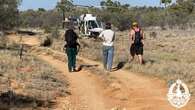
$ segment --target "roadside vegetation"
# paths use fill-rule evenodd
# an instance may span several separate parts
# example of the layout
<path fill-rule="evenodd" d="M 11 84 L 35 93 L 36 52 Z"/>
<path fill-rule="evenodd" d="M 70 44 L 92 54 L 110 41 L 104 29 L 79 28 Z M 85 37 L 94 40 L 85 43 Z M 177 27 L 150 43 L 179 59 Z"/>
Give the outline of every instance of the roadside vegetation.
<path fill-rule="evenodd" d="M 24 11 L 20 13 L 20 21 L 21 27 L 34 27 L 49 28 L 62 25 L 61 21 L 63 21 L 63 16 L 67 18 L 70 16 L 74 17 L 78 17 L 82 14 L 87 13 L 91 13 L 98 17 L 100 21 L 107 22 L 111 22 L 117 29 L 121 31 L 128 30 L 130 25 L 132 21 L 138 21 L 142 27 L 146 27 L 157 26 L 161 27 L 163 29 L 174 29 L 176 28 L 185 29 L 189 28 L 194 27 L 194 16 L 195 18 L 194 1 L 192 0 L 179 0 L 175 3 L 169 3 L 171 2 L 166 3 L 166 7 L 164 6 L 165 2 L 162 2 L 162 7 L 145 7 L 147 6 L 139 7 L 134 7 L 130 5 L 132 4 L 122 4 L 118 1 L 113 2 L 112 0 L 103 0 L 100 4 L 101 8 L 93 7 L 74 7 L 72 2 L 68 0 L 61 0 L 64 2 L 58 3 L 58 4 L 54 10 L 49 10 L 49 11 L 39 8 L 41 9 L 35 10 L 30 10 Z"/>
<path fill-rule="evenodd" d="M 55 98 L 61 97 L 65 97 L 69 95 L 68 83 L 65 79 L 65 76 L 58 71 L 54 68 L 53 68 L 45 62 L 28 53 L 23 53 L 25 54 L 21 60 L 19 57 L 19 45 L 15 43 L 7 41 L 9 45 L 7 45 L 7 48 L 0 48 L 0 109 L 3 110 L 14 109 L 14 110 L 47 109 L 54 109 L 57 103 Z"/>

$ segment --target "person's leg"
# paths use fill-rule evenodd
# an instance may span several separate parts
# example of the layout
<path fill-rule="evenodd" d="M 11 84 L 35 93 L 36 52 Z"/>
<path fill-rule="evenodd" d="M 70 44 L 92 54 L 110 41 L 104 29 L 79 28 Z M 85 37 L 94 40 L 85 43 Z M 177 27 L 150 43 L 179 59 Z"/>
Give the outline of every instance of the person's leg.
<path fill-rule="evenodd" d="M 114 47 L 109 47 L 108 53 L 108 57 L 107 62 L 108 60 L 107 65 L 108 71 L 111 71 L 112 69 L 113 60 L 114 54 Z"/>
<path fill-rule="evenodd" d="M 141 64 L 143 64 L 143 56 L 139 54 L 138 57 L 140 65 Z"/>
<path fill-rule="evenodd" d="M 70 73 L 72 70 L 72 62 L 71 53 L 71 49 L 69 48 L 67 48 L 66 53 L 67 53 L 68 61 L 68 69 Z"/>
<path fill-rule="evenodd" d="M 72 66 L 74 72 L 76 69 L 76 58 L 77 50 L 78 49 L 74 48 L 72 50 Z"/>
<path fill-rule="evenodd" d="M 107 60 L 108 54 L 107 47 L 105 46 L 103 46 L 103 61 L 104 69 L 107 70 Z"/>
<path fill-rule="evenodd" d="M 129 57 L 129 62 L 132 62 L 134 59 L 135 55 L 133 54 L 132 53 Z"/>
<path fill-rule="evenodd" d="M 137 51 L 139 62 L 140 64 L 144 64 L 143 57 L 143 48 L 144 47 L 140 46 Z"/>
<path fill-rule="evenodd" d="M 132 62 L 134 60 L 135 54 L 135 46 L 132 44 L 130 48 L 130 51 L 129 62 Z"/>

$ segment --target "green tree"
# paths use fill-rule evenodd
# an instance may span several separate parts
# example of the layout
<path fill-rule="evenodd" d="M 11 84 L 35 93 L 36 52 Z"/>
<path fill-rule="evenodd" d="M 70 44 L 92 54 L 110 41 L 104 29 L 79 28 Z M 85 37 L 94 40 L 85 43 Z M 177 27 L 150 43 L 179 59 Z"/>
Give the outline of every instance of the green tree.
<path fill-rule="evenodd" d="M 105 0 L 103 1 L 101 1 L 100 4 L 102 7 L 102 8 L 108 10 L 106 11 L 115 12 L 119 12 L 125 10 L 123 9 L 128 9 L 129 5 L 128 4 L 122 5 L 121 4 L 119 1 Z"/>
<path fill-rule="evenodd" d="M 167 6 L 172 3 L 172 0 L 161 0 L 161 4 L 164 4 L 165 10 L 165 11 L 164 15 L 165 13 L 164 18 L 164 25 L 163 23 L 162 28 L 167 29 L 163 26 L 167 26 L 168 25 L 167 21 L 168 23 L 168 20 L 166 16 L 169 16 L 169 13 L 167 9 Z"/>
<path fill-rule="evenodd" d="M 23 27 L 43 28 L 46 29 L 44 28 L 49 28 L 56 27 L 61 25 L 62 18 L 60 14 L 60 12 L 53 10 L 45 10 L 45 11 L 41 9 L 42 10 L 29 10 L 20 12 L 20 19 L 19 17 L 20 22 L 20 26 Z"/>
<path fill-rule="evenodd" d="M 38 11 L 41 12 L 45 12 L 47 11 L 43 8 L 38 8 Z"/>
<path fill-rule="evenodd" d="M 58 10 L 62 12 L 63 21 L 62 25 L 63 29 L 65 25 L 64 20 L 65 22 L 65 13 L 71 11 L 73 8 L 73 0 L 60 0 L 57 4 L 57 8 L 60 9 Z"/>
<path fill-rule="evenodd" d="M 104 22 L 108 22 L 108 21 L 110 22 L 121 31 L 128 29 L 129 29 L 129 27 L 131 19 L 131 15 L 129 15 L 129 4 L 125 4 L 123 5 L 118 1 L 108 0 L 104 0 L 100 2 L 100 4 L 103 10 L 102 11 L 104 12 L 100 13 L 100 15 L 101 17 Z"/>
<path fill-rule="evenodd" d="M 0 30 L 9 29 L 10 29 L 17 25 L 18 21 L 18 15 L 19 13 L 18 8 L 19 4 L 20 6 L 21 0 L 0 0 L 0 22 L 1 20 L 0 25 Z"/>
<path fill-rule="evenodd" d="M 195 6 L 193 2 L 193 0 L 177 0 L 177 3 L 171 6 L 170 6 L 169 10 L 171 17 L 171 21 L 176 24 L 179 25 L 183 26 L 181 27 L 184 28 L 190 19 L 193 19 L 191 18 L 190 17 L 192 13 L 193 15 L 193 11 Z"/>

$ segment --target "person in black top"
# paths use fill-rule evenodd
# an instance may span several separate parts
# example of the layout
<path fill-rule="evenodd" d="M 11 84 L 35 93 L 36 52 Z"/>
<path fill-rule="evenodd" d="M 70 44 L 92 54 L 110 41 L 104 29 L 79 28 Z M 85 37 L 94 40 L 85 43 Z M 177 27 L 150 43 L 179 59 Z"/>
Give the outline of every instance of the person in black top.
<path fill-rule="evenodd" d="M 69 26 L 65 33 L 65 41 L 66 43 L 64 47 L 66 53 L 68 58 L 68 68 L 69 72 L 76 72 L 76 55 L 78 54 L 80 47 L 80 45 L 77 41 L 78 37 L 79 36 L 75 33 L 74 28 L 73 26 Z"/>
<path fill-rule="evenodd" d="M 135 55 L 137 55 L 139 59 L 140 64 L 144 64 L 143 55 L 144 38 L 143 30 L 139 27 L 137 22 L 134 22 L 132 25 L 132 29 L 130 31 L 130 35 L 129 33 L 130 37 L 131 42 L 132 40 L 130 50 L 131 57 L 132 57 L 130 61 L 131 61 L 133 60 Z"/>

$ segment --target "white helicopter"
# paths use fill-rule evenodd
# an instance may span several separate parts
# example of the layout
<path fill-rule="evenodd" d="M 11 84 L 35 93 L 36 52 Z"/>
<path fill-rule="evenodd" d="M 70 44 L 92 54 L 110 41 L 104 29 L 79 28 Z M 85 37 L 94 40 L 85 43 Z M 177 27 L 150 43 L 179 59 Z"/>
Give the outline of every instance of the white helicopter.
<path fill-rule="evenodd" d="M 80 16 L 78 20 L 78 25 L 80 33 L 87 36 L 92 37 L 97 37 L 103 30 L 103 28 L 102 23 L 101 23 L 97 21 L 97 17 L 96 17 L 91 14 L 84 14 Z"/>
<path fill-rule="evenodd" d="M 104 30 L 103 25 L 103 23 L 102 22 L 98 22 L 97 17 L 93 16 L 94 15 L 87 13 L 89 14 L 83 14 L 79 17 L 78 21 L 78 25 L 80 33 L 87 36 L 92 37 L 96 37 Z M 116 8 L 118 7 L 108 6 L 90 6 L 78 5 L 74 5 L 77 7 L 87 8 L 87 9 L 92 7 L 95 8 L 105 8 L 109 7 L 112 8 Z"/>
<path fill-rule="evenodd" d="M 77 22 L 79 30 L 80 33 L 86 36 L 91 37 L 96 37 L 104 30 L 103 25 L 103 23 L 102 22 L 98 22 L 97 17 L 92 15 L 92 14 L 89 13 L 89 10 L 87 14 L 82 14 L 79 18 L 78 16 Z M 74 5 L 74 7 L 78 7 L 87 8 L 87 9 L 92 7 L 95 8 L 101 8 L 106 7 L 104 8 L 109 7 L 116 8 L 118 7 L 108 6 L 92 6 L 78 5 Z"/>

